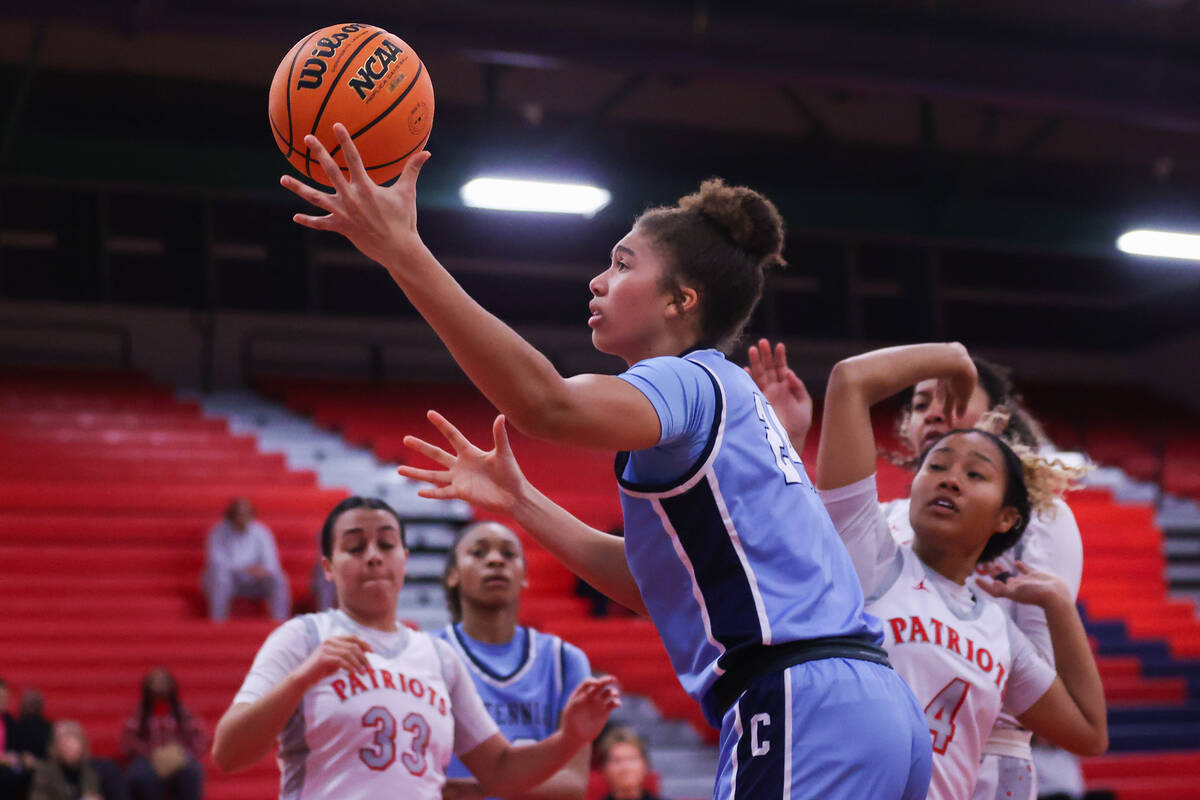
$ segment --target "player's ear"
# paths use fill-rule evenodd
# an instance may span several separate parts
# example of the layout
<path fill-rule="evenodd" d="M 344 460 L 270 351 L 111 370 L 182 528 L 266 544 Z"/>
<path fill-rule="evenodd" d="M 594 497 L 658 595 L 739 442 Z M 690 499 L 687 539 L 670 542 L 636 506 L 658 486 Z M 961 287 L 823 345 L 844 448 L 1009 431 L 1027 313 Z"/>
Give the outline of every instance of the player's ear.
<path fill-rule="evenodd" d="M 1011 530 L 1020 523 L 1022 518 L 1018 509 L 1013 506 L 1005 506 L 999 511 L 996 530 L 1000 533 L 1006 533 Z"/>
<path fill-rule="evenodd" d="M 444 584 L 446 588 L 452 589 L 459 588 L 461 581 L 458 568 L 455 566 L 448 569 L 444 577 Z"/>
<path fill-rule="evenodd" d="M 334 582 L 332 563 L 328 557 L 322 556 L 320 561 L 323 572 L 326 579 L 327 580 L 332 583 Z"/>
<path fill-rule="evenodd" d="M 685 286 L 679 286 L 674 290 L 673 297 L 666 310 L 666 317 L 671 318 L 677 318 L 697 310 L 698 298 L 698 293 L 695 289 Z"/>

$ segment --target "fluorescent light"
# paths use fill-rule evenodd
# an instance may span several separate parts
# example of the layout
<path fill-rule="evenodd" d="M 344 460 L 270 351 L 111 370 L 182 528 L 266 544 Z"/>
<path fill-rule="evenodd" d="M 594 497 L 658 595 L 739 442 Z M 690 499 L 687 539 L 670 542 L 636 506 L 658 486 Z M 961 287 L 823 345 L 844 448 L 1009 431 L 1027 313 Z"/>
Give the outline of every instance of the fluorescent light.
<path fill-rule="evenodd" d="M 467 207 L 533 212 L 562 213 L 592 216 L 607 205 L 611 199 L 611 195 L 607 190 L 589 185 L 488 177 L 479 177 L 469 181 L 460 188 L 461 199 Z"/>
<path fill-rule="evenodd" d="M 1118 238 L 1116 244 L 1118 249 L 1129 254 L 1192 260 L 1200 260 L 1200 235 L 1184 233 L 1142 229 L 1127 232 Z"/>

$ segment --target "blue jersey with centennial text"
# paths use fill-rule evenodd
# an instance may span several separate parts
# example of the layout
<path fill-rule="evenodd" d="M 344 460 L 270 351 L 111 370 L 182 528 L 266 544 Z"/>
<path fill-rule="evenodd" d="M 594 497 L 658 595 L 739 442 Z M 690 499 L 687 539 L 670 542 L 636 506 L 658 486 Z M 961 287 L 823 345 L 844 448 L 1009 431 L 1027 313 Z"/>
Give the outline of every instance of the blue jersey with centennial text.
<path fill-rule="evenodd" d="M 834 636 L 859 636 L 881 644 L 882 624 L 865 612 L 861 587 L 847 552 L 774 411 L 746 372 L 712 348 L 673 357 L 655 357 L 638 363 L 620 376 L 649 398 L 660 418 L 661 436 L 656 447 L 618 455 L 616 464 L 625 524 L 625 549 L 628 563 L 685 691 L 701 703 L 710 722 L 719 727 L 724 709 L 716 709 L 707 694 L 724 669 L 729 655 L 743 648 Z"/>
<path fill-rule="evenodd" d="M 560 715 L 571 693 L 591 672 L 587 657 L 580 649 L 552 635 L 526 627 L 518 627 L 512 641 L 505 645 L 490 645 L 470 639 L 458 623 L 436 631 L 434 635 L 450 643 L 459 658 L 466 664 L 484 705 L 509 742 L 544 740 L 558 728 Z M 467 777 L 471 774 L 455 755 L 446 771 L 447 777 Z"/>

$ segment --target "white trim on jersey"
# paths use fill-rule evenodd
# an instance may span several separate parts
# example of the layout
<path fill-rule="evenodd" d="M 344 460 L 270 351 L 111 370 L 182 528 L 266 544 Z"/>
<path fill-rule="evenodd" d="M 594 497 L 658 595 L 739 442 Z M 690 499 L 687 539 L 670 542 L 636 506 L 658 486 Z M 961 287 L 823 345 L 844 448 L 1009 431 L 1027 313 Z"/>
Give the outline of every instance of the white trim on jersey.
<path fill-rule="evenodd" d="M 734 714 L 734 730 L 736 734 L 736 738 L 731 747 L 731 759 L 730 800 L 736 800 L 737 792 L 737 780 L 739 767 L 738 756 L 740 743 L 744 733 L 742 723 L 740 712 L 740 702 L 735 702 L 733 706 Z"/>
<path fill-rule="evenodd" d="M 720 512 L 722 521 L 741 564 L 753 599 L 759 623 L 763 645 L 772 645 L 772 631 L 758 583 L 756 575 L 747 557 L 740 537 L 734 524 L 720 488 L 716 474 L 713 472 L 710 477 L 710 484 L 716 504 Z"/>
<path fill-rule="evenodd" d="M 446 639 L 465 666 L 482 682 L 497 688 L 506 688 L 523 678 L 533 666 L 536 659 L 536 652 L 537 642 L 535 637 L 539 635 L 545 635 L 528 626 L 522 626 L 526 632 L 528 638 L 527 647 L 527 653 L 525 659 L 514 673 L 505 679 L 501 680 L 481 670 L 475 659 L 463 646 L 459 639 L 453 623 L 445 629 L 450 633 Z"/>
<path fill-rule="evenodd" d="M 651 504 L 670 540 L 677 557 L 684 566 L 689 576 L 693 596 L 699 609 L 704 630 L 707 641 L 718 651 L 718 657 L 714 661 L 713 671 L 719 675 L 724 674 L 724 669 L 719 666 L 718 661 L 726 652 L 725 646 L 714 637 L 711 621 L 696 575 L 694 567 L 681 542 L 678 534 L 671 522 L 659 499 L 656 497 L 651 499 Z"/>
<path fill-rule="evenodd" d="M 793 717 L 792 704 L 792 681 L 789 673 L 792 668 L 787 668 L 783 673 L 785 705 L 784 722 L 784 768 L 782 794 L 782 800 L 790 800 L 791 796 L 793 743 L 792 724 Z"/>

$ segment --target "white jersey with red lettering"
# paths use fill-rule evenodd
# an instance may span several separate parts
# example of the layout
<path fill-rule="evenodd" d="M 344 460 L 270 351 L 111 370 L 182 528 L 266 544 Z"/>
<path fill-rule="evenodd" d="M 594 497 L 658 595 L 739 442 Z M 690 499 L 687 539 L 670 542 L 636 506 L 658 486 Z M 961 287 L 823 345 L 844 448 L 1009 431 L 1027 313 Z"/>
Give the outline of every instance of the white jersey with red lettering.
<path fill-rule="evenodd" d="M 1073 600 L 1078 596 L 1082 570 L 1082 545 L 1079 529 L 1071 509 L 1059 498 L 1048 512 L 1034 515 L 1018 543 L 992 562 L 1010 573 L 1016 573 L 1016 561 L 1021 560 L 1033 569 L 1057 575 L 1069 586 Z M 1054 666 L 1053 647 L 1044 611 L 1037 606 L 997 598 L 996 603 L 1001 606 L 1030 641 L 1043 659 Z M 1030 742 L 1032 734 L 1009 713 L 1002 711 L 992 732 L 984 746 L 984 754 L 1032 760 Z M 911 544 L 913 534 L 909 517 L 910 501 L 906 498 L 884 504 L 884 510 L 891 534 L 900 545 Z M 979 567 L 977 574 L 986 574 L 985 568 Z"/>
<path fill-rule="evenodd" d="M 450 754 L 468 752 L 499 731 L 479 697 L 467 670 L 447 644 L 425 633 L 403 629 L 390 633 L 362 627 L 339 609 L 296 617 L 276 629 L 263 645 L 233 703 L 253 703 L 279 683 L 328 637 L 351 634 L 365 639 L 374 651 L 367 654 L 371 670 L 363 672 L 338 671 L 309 689 L 279 736 L 280 800 L 356 800 L 389 796 L 417 800 L 440 800 Z"/>
<path fill-rule="evenodd" d="M 878 502 L 874 477 L 820 494 L 854 562 L 866 595 L 868 611 L 884 622 L 884 646 L 895 669 L 906 679 L 926 713 L 934 752 L 932 777 L 928 797 L 932 800 L 962 800 L 971 797 L 985 743 L 1002 707 L 1020 715 L 1048 690 L 1056 675 L 997 603 L 927 567 L 909 547 L 896 544 Z"/>

